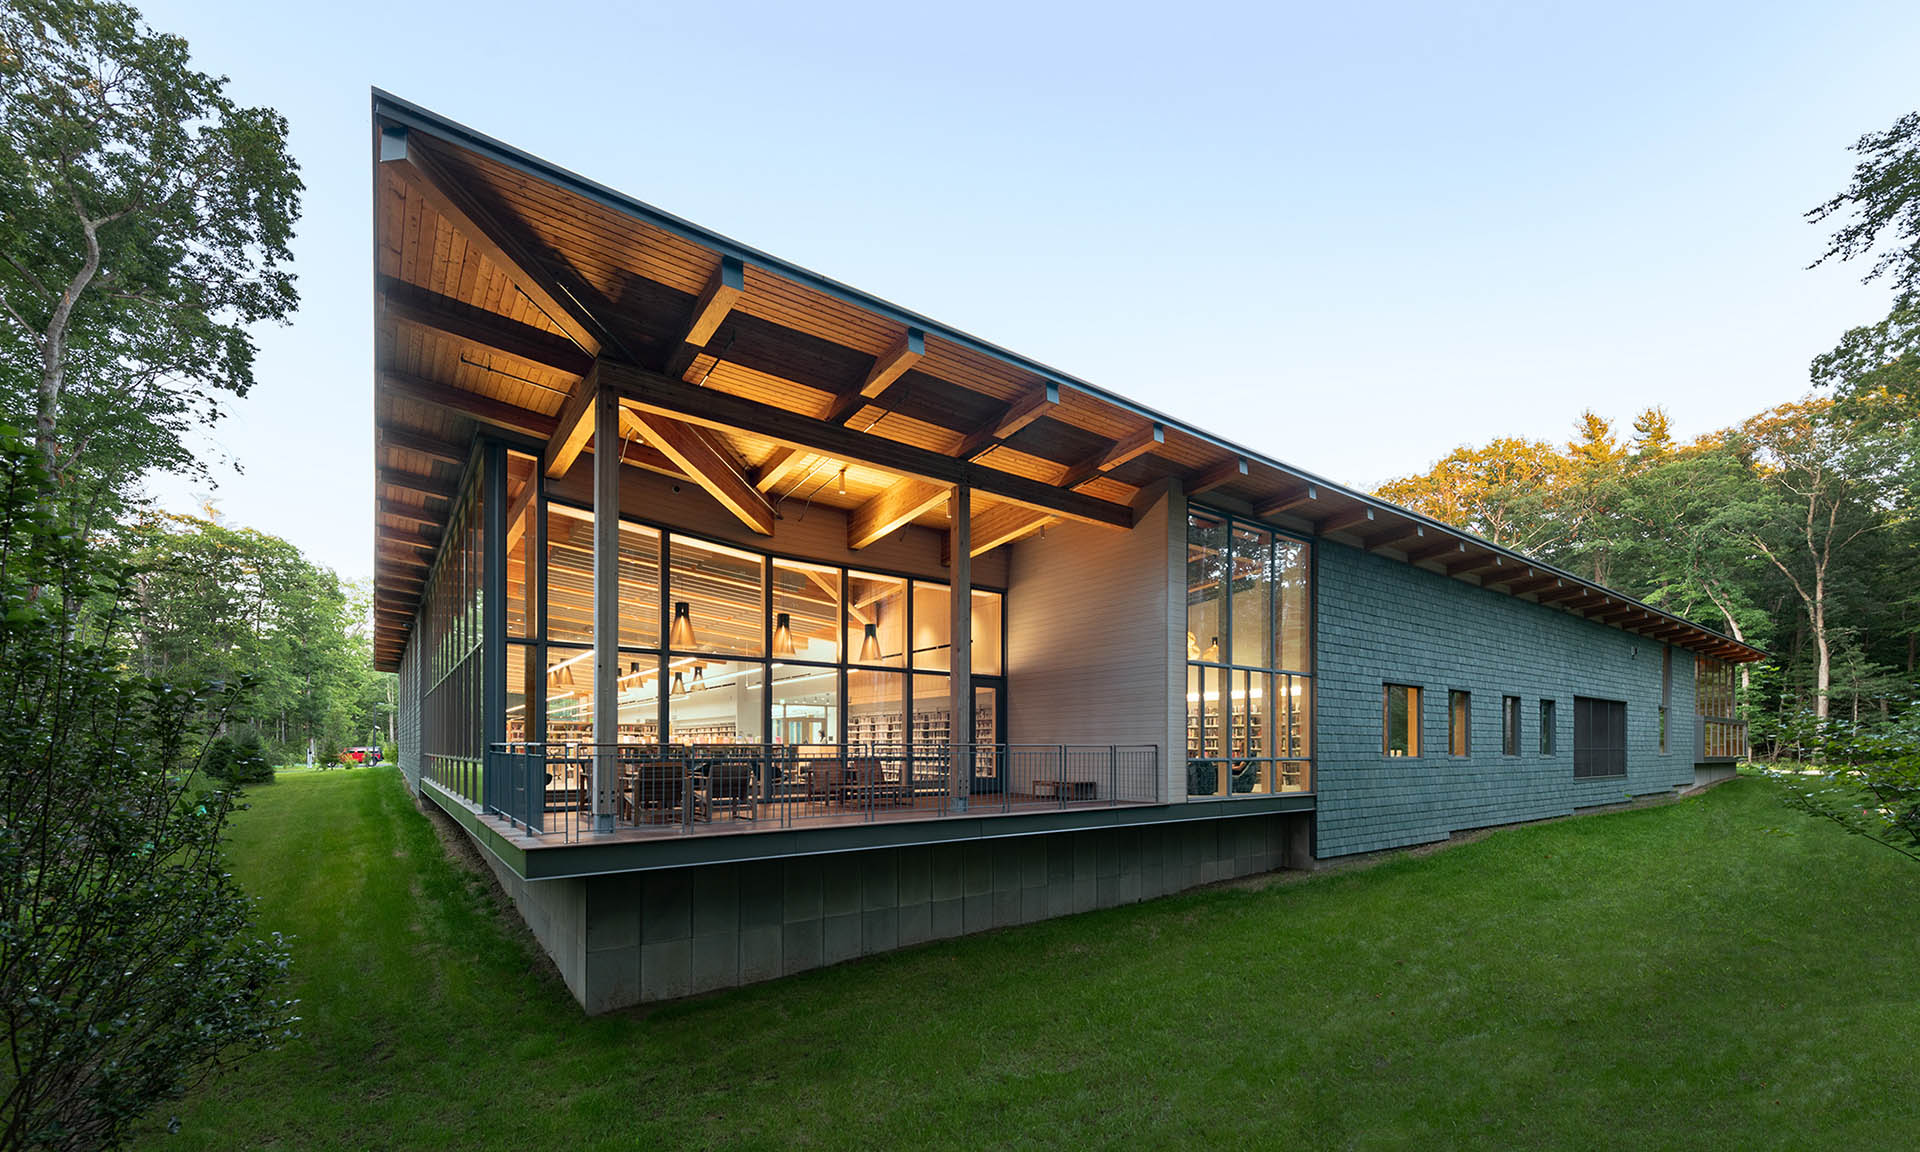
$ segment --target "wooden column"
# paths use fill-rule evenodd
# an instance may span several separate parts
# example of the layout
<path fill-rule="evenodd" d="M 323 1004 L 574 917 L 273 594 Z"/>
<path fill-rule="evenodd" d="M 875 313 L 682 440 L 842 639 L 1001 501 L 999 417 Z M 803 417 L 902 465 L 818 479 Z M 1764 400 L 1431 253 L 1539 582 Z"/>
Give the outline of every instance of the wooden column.
<path fill-rule="evenodd" d="M 971 671 L 971 541 L 970 488 L 965 482 L 954 485 L 950 495 L 951 549 L 950 646 L 951 739 L 954 745 L 950 770 L 951 795 L 954 809 L 966 809 L 970 793 L 973 759 L 970 748 L 974 735 Z"/>
<path fill-rule="evenodd" d="M 612 832 L 617 809 L 618 763 L 614 745 L 618 742 L 619 512 L 620 449 L 619 406 L 615 397 L 603 389 L 594 404 L 593 478 L 594 506 L 593 596 L 594 612 L 594 710 L 593 807 L 595 831 Z"/>

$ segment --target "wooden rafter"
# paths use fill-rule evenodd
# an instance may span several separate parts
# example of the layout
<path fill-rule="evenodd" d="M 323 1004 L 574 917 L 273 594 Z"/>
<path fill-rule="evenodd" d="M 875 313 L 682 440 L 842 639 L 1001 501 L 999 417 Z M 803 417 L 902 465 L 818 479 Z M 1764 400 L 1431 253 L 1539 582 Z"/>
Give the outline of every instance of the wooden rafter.
<path fill-rule="evenodd" d="M 416 532 L 389 528 L 381 534 L 382 540 L 402 546 L 415 548 L 431 554 L 438 549 L 440 541 L 437 537 L 429 537 Z"/>
<path fill-rule="evenodd" d="M 880 354 L 860 385 L 845 392 L 836 400 L 826 419 L 832 424 L 843 424 L 868 404 L 880 402 L 884 393 L 925 354 L 925 334 L 920 328 L 908 327 L 889 348 Z"/>
<path fill-rule="evenodd" d="M 810 454 L 796 447 L 782 445 L 776 447 L 770 458 L 753 473 L 753 484 L 757 490 L 764 493 L 770 491 L 799 469 Z"/>
<path fill-rule="evenodd" d="M 1424 526 L 1402 522 L 1396 522 L 1385 530 L 1362 537 L 1362 545 L 1366 550 L 1373 551 L 1402 543 L 1406 541 L 1424 538 L 1425 534 Z"/>
<path fill-rule="evenodd" d="M 1315 529 L 1317 535 L 1324 535 L 1346 531 L 1374 521 L 1375 515 L 1373 508 L 1362 505 L 1328 517 L 1316 522 Z"/>
<path fill-rule="evenodd" d="M 641 436 L 757 534 L 771 535 L 775 518 L 772 507 L 750 481 L 731 454 L 709 430 L 654 412 L 637 411 L 622 405 L 619 416 L 623 433 Z"/>
<path fill-rule="evenodd" d="M 1268 502 L 1256 508 L 1256 514 L 1264 519 L 1299 510 L 1312 511 L 1311 506 L 1318 503 L 1320 495 L 1316 485 L 1306 484 L 1293 492 Z"/>
<path fill-rule="evenodd" d="M 431 477 L 383 466 L 376 469 L 376 483 L 381 486 L 411 492 L 434 499 L 449 500 L 457 492 L 457 484 L 450 482 L 437 480 Z"/>
<path fill-rule="evenodd" d="M 585 375 L 594 360 L 566 338 L 385 275 L 379 279 L 379 301 L 387 314 L 404 323 L 442 334 L 474 348 L 526 364 L 575 376 Z"/>
<path fill-rule="evenodd" d="M 1111 471 L 1140 456 L 1153 451 L 1165 442 L 1165 430 L 1162 424 L 1155 422 L 1105 446 L 1077 464 L 1067 468 L 1058 484 L 1062 489 L 1076 488 L 1097 476 Z"/>
<path fill-rule="evenodd" d="M 387 499 L 380 499 L 376 505 L 378 514 L 412 522 L 419 525 L 436 526 L 442 525 L 446 517 L 444 513 L 436 515 L 424 508 L 411 506 Z"/>
<path fill-rule="evenodd" d="M 948 485 L 906 476 L 855 509 L 848 518 L 848 547 L 853 550 L 859 550 L 885 537 L 919 516 L 944 504 L 952 487 Z"/>
<path fill-rule="evenodd" d="M 601 353 L 601 328 L 574 292 L 568 290 L 554 275 L 527 254 L 519 243 L 456 182 L 446 178 L 438 162 L 411 142 L 404 128 L 388 127 L 381 132 L 380 162 L 403 178 L 412 190 L 490 261 L 510 278 L 525 296 L 590 357 Z"/>
<path fill-rule="evenodd" d="M 1055 519 L 1046 512 L 1011 504 L 997 504 L 971 517 L 971 553 L 976 557 L 1003 545 L 1013 542 L 1038 530 Z"/>
<path fill-rule="evenodd" d="M 1047 483 L 988 468 L 972 466 L 953 457 L 711 389 L 704 389 L 626 364 L 603 359 L 600 366 L 601 381 L 616 389 L 624 404 L 711 428 L 738 429 L 844 461 L 854 461 L 943 482 L 968 482 L 975 492 L 1051 511 L 1059 516 L 1107 526 L 1132 527 L 1132 508 L 1078 493 L 1062 491 Z"/>
<path fill-rule="evenodd" d="M 1457 577 L 1463 575 L 1481 572 L 1490 569 L 1503 568 L 1506 564 L 1506 558 L 1498 553 L 1482 553 L 1477 555 L 1471 554 L 1464 558 L 1445 565 L 1448 575 Z"/>
<path fill-rule="evenodd" d="M 1407 559 L 1409 563 L 1417 564 L 1436 559 L 1450 553 L 1460 553 L 1465 551 L 1466 546 L 1464 542 L 1454 539 L 1444 539 L 1424 547 L 1412 550 L 1407 553 Z"/>
<path fill-rule="evenodd" d="M 387 393 L 469 418 L 494 427 L 542 441 L 550 440 L 556 426 L 554 418 L 488 397 L 405 374 L 388 371 L 381 373 L 381 385 Z"/>
<path fill-rule="evenodd" d="M 685 372 L 699 350 L 707 344 L 744 292 L 744 265 L 738 258 L 723 255 L 719 264 L 694 306 L 691 318 L 680 340 L 671 345 L 665 364 L 665 374 L 677 378 Z"/>
<path fill-rule="evenodd" d="M 431 459 L 464 467 L 469 457 L 469 448 L 423 434 L 403 429 L 381 428 L 376 433 L 378 445 L 384 449 L 397 449 L 415 452 Z"/>
<path fill-rule="evenodd" d="M 546 474 L 550 479 L 564 476 L 578 458 L 593 433 L 596 407 L 600 394 L 597 372 L 590 372 L 574 385 L 556 419 L 555 431 L 549 439 L 546 455 Z"/>
<path fill-rule="evenodd" d="M 979 426 L 963 440 L 955 455 L 964 460 L 975 460 L 996 445 L 1010 437 L 1055 407 L 1059 401 L 1059 385 L 1047 383 L 1033 389 L 1017 399 L 997 416 Z"/>

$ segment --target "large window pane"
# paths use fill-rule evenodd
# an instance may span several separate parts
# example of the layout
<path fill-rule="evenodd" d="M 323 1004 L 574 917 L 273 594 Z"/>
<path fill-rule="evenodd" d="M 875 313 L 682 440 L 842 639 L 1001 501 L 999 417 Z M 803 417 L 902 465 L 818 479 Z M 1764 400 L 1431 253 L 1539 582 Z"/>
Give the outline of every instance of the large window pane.
<path fill-rule="evenodd" d="M 1275 543 L 1275 667 L 1291 671 L 1312 672 L 1309 581 L 1310 565 L 1310 545 L 1280 536 Z"/>
<path fill-rule="evenodd" d="M 776 664 L 773 668 L 773 687 L 771 743 L 797 746 L 838 744 L 841 708 L 838 669 Z"/>
<path fill-rule="evenodd" d="M 1270 614 L 1272 599 L 1272 536 L 1264 531 L 1236 524 L 1231 530 L 1232 560 L 1231 663 L 1265 668 L 1269 665 Z"/>
<path fill-rule="evenodd" d="M 532 650 L 529 645 L 510 643 L 506 645 L 506 740 L 517 743 L 531 739 L 530 733 L 538 731 L 542 688 L 542 684 L 529 657 Z"/>
<path fill-rule="evenodd" d="M 1311 681 L 1308 677 L 1277 675 L 1274 680 L 1276 694 L 1274 723 L 1278 744 L 1275 754 L 1287 758 L 1305 758 L 1311 755 Z"/>
<path fill-rule="evenodd" d="M 916 580 L 913 584 L 913 621 L 912 666 L 919 669 L 946 671 L 951 668 L 951 594 L 948 586 Z"/>
<path fill-rule="evenodd" d="M 849 662 L 902 668 L 905 664 L 907 582 L 903 579 L 851 571 L 848 576 L 846 647 Z"/>
<path fill-rule="evenodd" d="M 593 513 L 561 504 L 548 505 L 548 639 L 562 642 L 593 643 L 594 611 L 593 582 L 594 524 Z M 624 647 L 656 647 L 659 643 L 659 532 L 641 525 L 621 521 L 619 545 L 620 644 Z"/>
<path fill-rule="evenodd" d="M 1223 661 L 1224 637 L 1223 587 L 1227 570 L 1227 526 L 1224 520 L 1199 513 L 1189 515 L 1189 538 L 1187 568 L 1187 647 L 1189 659 L 1216 662 Z"/>
<path fill-rule="evenodd" d="M 622 653 L 619 658 L 616 694 L 619 742 L 650 744 L 658 742 L 658 707 L 661 673 L 661 659 L 657 653 L 637 654 Z"/>
<path fill-rule="evenodd" d="M 1002 674 L 1002 646 L 1004 598 L 1000 593 L 974 590 L 972 594 L 972 641 L 971 654 L 972 674 L 979 676 L 997 676 Z"/>
<path fill-rule="evenodd" d="M 1470 693 L 1460 690 L 1449 691 L 1449 755 L 1463 757 L 1471 755 L 1470 733 L 1471 719 Z"/>
<path fill-rule="evenodd" d="M 547 571 L 547 638 L 551 641 L 593 643 L 593 522 L 591 513 L 560 504 L 548 504 Z"/>
<path fill-rule="evenodd" d="M 508 518 L 506 526 L 507 595 L 505 601 L 507 635 L 523 638 L 536 635 L 538 618 L 538 585 L 539 565 L 534 551 L 537 540 L 536 522 L 539 509 L 531 498 L 538 482 L 537 463 L 533 457 L 518 452 L 507 452 L 507 498 Z"/>
<path fill-rule="evenodd" d="M 593 725 L 594 693 L 594 664 L 592 650 L 555 647 L 549 648 L 546 675 L 547 742 L 551 743 L 592 742 L 594 738 Z"/>
<path fill-rule="evenodd" d="M 692 660 L 676 658 L 670 662 L 668 706 L 670 741 L 678 745 L 763 744 L 762 718 L 765 698 L 765 665 L 758 663 Z"/>
<path fill-rule="evenodd" d="M 765 655 L 764 560 L 756 554 L 683 536 L 673 536 L 670 545 L 669 595 L 673 610 L 669 623 L 669 645 L 674 651 L 753 656 Z"/>
<path fill-rule="evenodd" d="M 839 569 L 775 559 L 772 568 L 773 590 L 773 657 L 833 662 L 839 658 L 841 580 Z"/>
<path fill-rule="evenodd" d="M 905 726 L 905 674 L 855 669 L 848 672 L 847 727 L 849 744 L 901 745 L 908 741 Z"/>
<path fill-rule="evenodd" d="M 921 674 L 913 677 L 913 706 L 912 739 L 914 743 L 949 744 L 955 739 L 952 721 L 950 678 L 946 676 Z"/>

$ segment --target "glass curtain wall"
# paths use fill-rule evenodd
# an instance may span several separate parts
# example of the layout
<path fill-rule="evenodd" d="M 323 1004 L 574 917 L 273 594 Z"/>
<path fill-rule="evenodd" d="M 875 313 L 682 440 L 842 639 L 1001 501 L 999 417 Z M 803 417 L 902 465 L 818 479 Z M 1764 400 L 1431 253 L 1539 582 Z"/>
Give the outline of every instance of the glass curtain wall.
<path fill-rule="evenodd" d="M 438 559 L 430 572 L 419 622 L 424 660 L 421 675 L 420 746 L 422 775 L 469 799 L 479 801 L 484 717 L 483 685 L 483 581 L 484 467 L 476 466 L 452 513 Z"/>
<path fill-rule="evenodd" d="M 1188 795 L 1231 796 L 1311 789 L 1311 545 L 1255 524 L 1197 509 L 1190 511 L 1187 574 L 1187 697 Z"/>
<path fill-rule="evenodd" d="M 947 584 L 771 556 L 678 532 L 621 521 L 619 736 L 622 743 L 818 745 L 962 740 L 997 741 L 1004 617 L 1001 592 L 974 590 L 974 677 L 985 689 L 970 732 L 954 733 L 950 718 L 950 593 Z M 593 740 L 592 513 L 551 500 L 545 504 L 545 545 L 525 543 L 532 523 L 516 535 L 510 518 L 509 571 L 522 570 L 513 605 L 508 674 L 510 740 L 533 739 L 544 728 L 547 743 L 589 743 Z M 544 607 L 545 634 L 531 635 L 524 622 L 539 620 Z M 530 575 L 523 571 L 535 556 L 545 557 Z"/>

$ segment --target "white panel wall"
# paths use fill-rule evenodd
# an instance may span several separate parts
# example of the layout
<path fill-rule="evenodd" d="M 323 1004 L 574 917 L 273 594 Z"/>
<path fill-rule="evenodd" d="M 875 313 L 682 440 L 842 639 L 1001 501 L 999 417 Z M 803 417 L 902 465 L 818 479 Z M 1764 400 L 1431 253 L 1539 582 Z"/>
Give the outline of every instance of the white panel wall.
<path fill-rule="evenodd" d="M 1148 744 L 1158 746 L 1164 773 L 1163 799 L 1184 800 L 1184 780 L 1176 791 L 1172 764 L 1184 758 L 1184 603 L 1172 593 L 1184 578 L 1185 504 L 1177 486 L 1138 507 L 1135 528 L 1126 532 L 1065 521 L 1049 527 L 1044 538 L 1030 537 L 1011 546 L 1008 583 L 1008 740 L 1015 743 Z"/>

